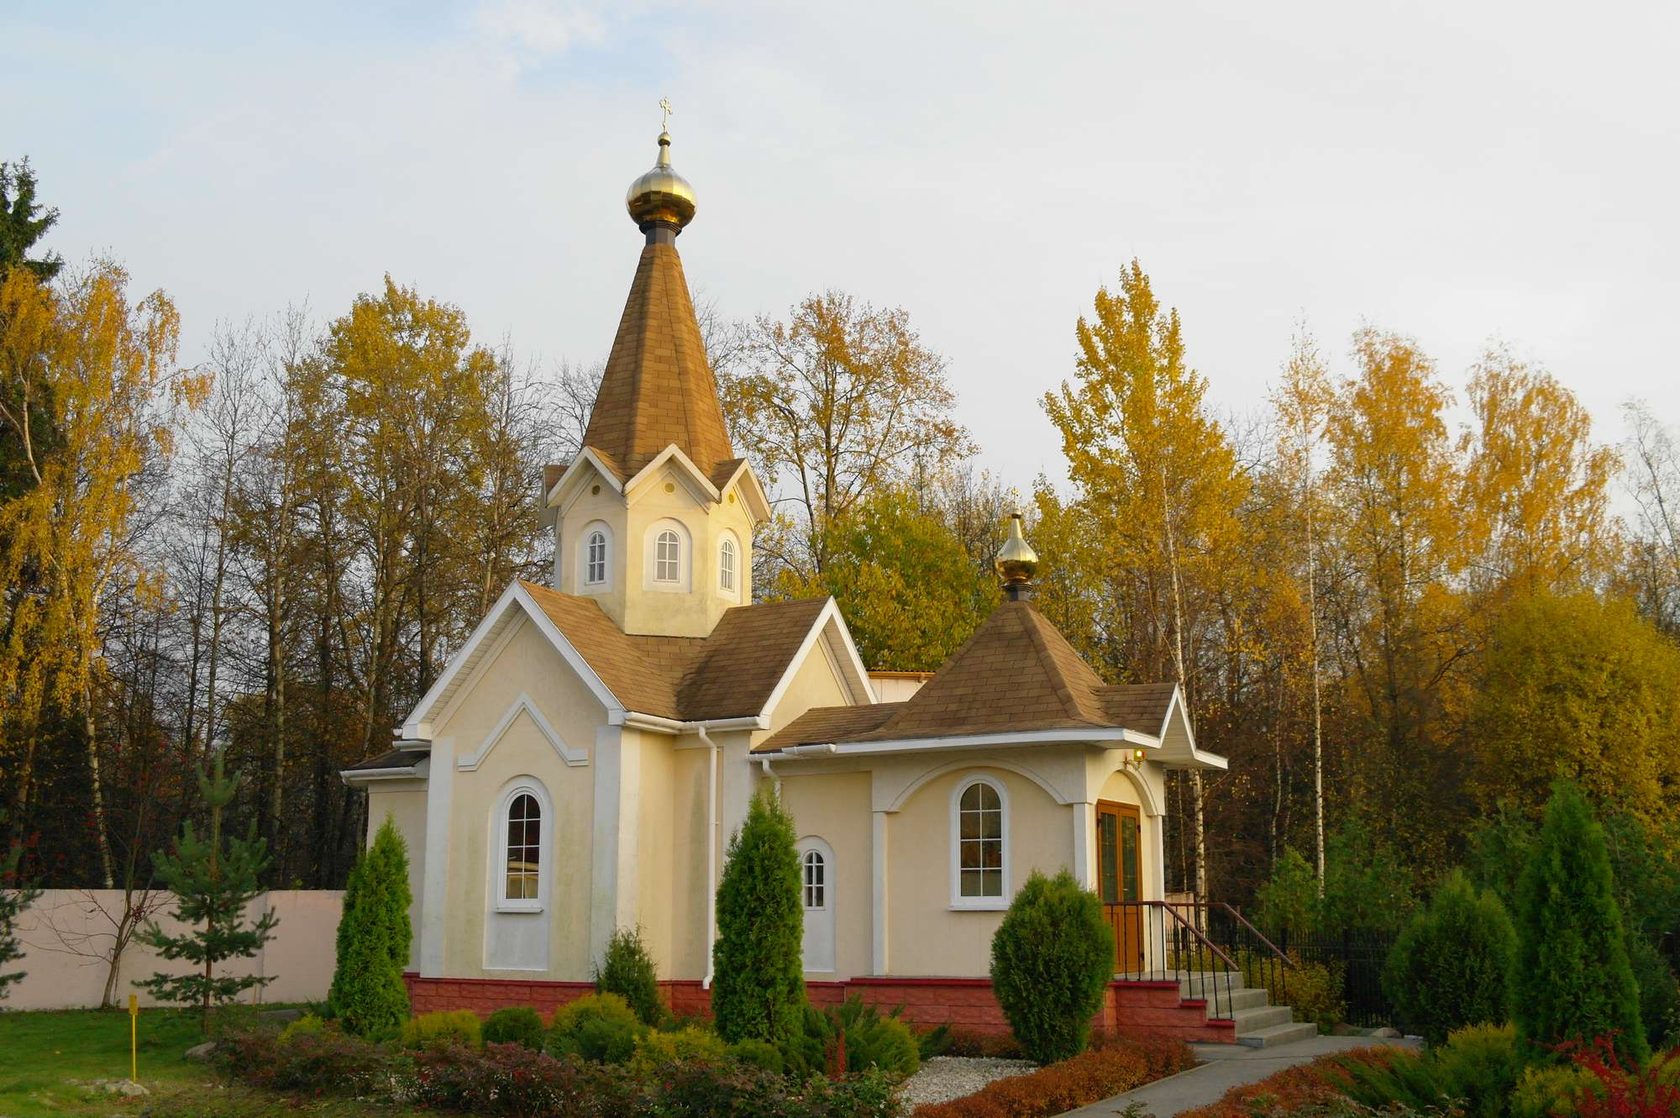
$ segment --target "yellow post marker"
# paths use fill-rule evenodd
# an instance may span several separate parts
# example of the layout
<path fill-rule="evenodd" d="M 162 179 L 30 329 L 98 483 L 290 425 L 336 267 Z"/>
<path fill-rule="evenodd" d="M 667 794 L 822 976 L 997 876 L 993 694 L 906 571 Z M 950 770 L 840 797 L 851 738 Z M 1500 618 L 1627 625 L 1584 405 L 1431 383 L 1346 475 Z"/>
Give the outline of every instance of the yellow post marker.
<path fill-rule="evenodd" d="M 136 993 L 129 993 L 128 998 L 128 1009 L 131 1021 L 131 1082 L 137 1083 L 137 1020 L 139 1011 L 138 1000 Z"/>

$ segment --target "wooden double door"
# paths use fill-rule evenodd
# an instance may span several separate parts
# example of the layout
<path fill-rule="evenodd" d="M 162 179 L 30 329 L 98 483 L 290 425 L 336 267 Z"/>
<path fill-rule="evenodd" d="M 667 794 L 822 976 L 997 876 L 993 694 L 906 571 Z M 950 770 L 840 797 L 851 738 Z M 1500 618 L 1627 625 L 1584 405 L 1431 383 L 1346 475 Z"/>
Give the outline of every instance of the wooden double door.
<path fill-rule="evenodd" d="M 1116 944 L 1116 972 L 1121 973 L 1142 973 L 1145 958 L 1144 925 L 1141 891 L 1141 815 L 1137 806 L 1099 800 L 1096 806 L 1097 874 L 1098 893 L 1114 929 Z"/>

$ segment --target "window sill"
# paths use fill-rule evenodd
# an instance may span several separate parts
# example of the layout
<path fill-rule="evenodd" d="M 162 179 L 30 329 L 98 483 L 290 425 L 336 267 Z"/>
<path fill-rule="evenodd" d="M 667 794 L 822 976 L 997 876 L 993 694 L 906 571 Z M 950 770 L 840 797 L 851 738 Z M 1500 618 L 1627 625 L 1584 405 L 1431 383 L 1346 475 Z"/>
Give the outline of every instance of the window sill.
<path fill-rule="evenodd" d="M 994 912 L 1007 911 L 1010 903 L 1001 899 L 994 899 L 978 902 L 953 903 L 948 906 L 948 910 L 954 912 Z"/>
<path fill-rule="evenodd" d="M 523 903 L 502 901 L 496 904 L 494 911 L 500 914 L 541 914 L 544 910 L 544 905 L 539 902 Z"/>

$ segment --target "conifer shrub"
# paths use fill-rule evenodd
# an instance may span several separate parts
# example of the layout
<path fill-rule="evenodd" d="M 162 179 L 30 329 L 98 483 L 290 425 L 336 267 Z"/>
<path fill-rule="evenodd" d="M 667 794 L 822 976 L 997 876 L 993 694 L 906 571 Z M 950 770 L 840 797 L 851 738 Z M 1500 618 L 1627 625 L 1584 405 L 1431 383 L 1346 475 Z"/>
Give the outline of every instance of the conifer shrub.
<path fill-rule="evenodd" d="M 634 1055 L 638 1039 L 646 1029 L 622 997 L 611 993 L 582 996 L 556 1010 L 543 1047 L 549 1055 L 558 1057 L 573 1055 L 592 1062 L 615 1064 L 625 1063 Z"/>
<path fill-rule="evenodd" d="M 484 1022 L 482 1028 L 482 1039 L 485 1044 L 516 1044 L 535 1051 L 541 1051 L 544 1043 L 545 1027 L 539 1014 L 533 1007 L 518 1006 L 495 1010 Z"/>
<path fill-rule="evenodd" d="M 1594 1090 L 1596 1081 L 1585 1069 L 1570 1065 L 1532 1065 L 1524 1070 L 1509 1098 L 1508 1111 L 1510 1118 L 1574 1118 L 1578 1113 L 1577 1105 L 1583 1096 Z"/>
<path fill-rule="evenodd" d="M 449 1047 L 455 1045 L 476 1049 L 481 1046 L 482 1023 L 477 1014 L 469 1010 L 454 1010 L 429 1013 L 416 1016 L 403 1023 L 400 1033 L 400 1045 L 407 1049 L 428 1049 Z"/>
<path fill-rule="evenodd" d="M 1095 894 L 1081 887 L 1066 869 L 1050 879 L 1035 870 L 1015 898 L 993 938 L 991 974 L 994 993 L 1026 1057 L 1044 1065 L 1076 1055 L 1087 1046 L 1091 1018 L 1101 1007 L 1104 990 L 1113 973 L 1115 954 L 1114 935 Z"/>
<path fill-rule="evenodd" d="M 743 1065 L 779 1074 L 784 1071 L 785 1063 L 782 1052 L 767 1042 L 748 1039 L 728 1046 L 727 1051 L 730 1058 Z"/>
<path fill-rule="evenodd" d="M 808 1006 L 805 1012 L 803 1064 L 813 1071 L 825 1069 L 827 1055 L 839 1051 L 839 1039 L 843 1035 L 847 1072 L 861 1072 L 872 1068 L 897 1076 L 909 1076 L 918 1070 L 921 1058 L 918 1040 L 908 1025 L 899 1019 L 901 1006 L 884 1015 L 874 1006 L 854 994 L 841 1005 L 822 1012 Z"/>
<path fill-rule="evenodd" d="M 1629 961 L 1639 993 L 1640 1014 L 1648 1042 L 1654 1049 L 1680 1044 L 1680 985 L 1673 970 L 1661 953 L 1646 936 L 1629 931 L 1628 940 Z"/>
<path fill-rule="evenodd" d="M 330 1028 L 328 1021 L 313 1013 L 306 1013 L 287 1024 L 281 1030 L 277 1039 L 283 1045 L 305 1037 L 319 1037 L 328 1032 Z"/>
<path fill-rule="evenodd" d="M 1525 1068 L 1525 1061 L 1518 1045 L 1514 1027 L 1507 1025 L 1472 1025 L 1455 1031 L 1431 1053 L 1436 1081 L 1446 1098 L 1461 1100 L 1466 1118 L 1504 1118 L 1509 1097 Z"/>
<path fill-rule="evenodd" d="M 1639 1064 L 1648 1054 L 1637 989 L 1627 954 L 1625 935 L 1603 834 L 1578 787 L 1562 780 L 1554 784 L 1534 854 L 1520 881 L 1518 921 L 1519 949 L 1512 985 L 1514 1016 L 1520 1038 L 1544 1052 L 1569 1043 L 1588 1043 L 1598 1037 L 1613 1037 L 1620 1057 Z"/>
<path fill-rule="evenodd" d="M 718 937 L 714 946 L 712 1004 L 717 1032 L 729 1043 L 750 1039 L 767 1041 L 786 1052 L 800 1041 L 805 1000 L 802 963 L 803 913 L 800 896 L 801 878 L 792 819 L 768 789 L 762 789 L 753 799 L 741 829 L 732 837 L 718 890 L 716 910 Z"/>
<path fill-rule="evenodd" d="M 1463 872 L 1455 870 L 1440 884 L 1427 907 L 1410 921 L 1390 950 L 1382 976 L 1383 985 L 1403 1024 L 1434 1045 L 1442 1044 L 1452 1031 L 1474 1024 L 1504 1025 L 1508 1017 L 1508 978 L 1516 950 L 1516 932 L 1502 903 L 1490 892 L 1477 892 Z"/>
<path fill-rule="evenodd" d="M 375 1039 L 388 1038 L 397 1034 L 409 1017 L 409 1001 L 402 975 L 409 961 L 412 933 L 409 917 L 410 897 L 406 844 L 389 816 L 381 825 L 372 844 L 363 852 L 352 869 L 347 882 L 336 940 L 336 965 L 328 999 L 334 1017 L 346 1032 Z"/>
<path fill-rule="evenodd" d="M 623 998 L 643 1023 L 651 1027 L 659 1025 L 666 1012 L 659 996 L 655 966 L 638 929 L 619 928 L 610 938 L 601 963 L 595 971 L 595 987 L 598 992 L 615 994 Z"/>
<path fill-rule="evenodd" d="M 711 1030 L 693 1026 L 687 1026 L 673 1031 L 647 1031 L 637 1039 L 633 1056 L 629 1065 L 631 1069 L 645 1075 L 653 1073 L 667 1065 L 680 1062 L 693 1062 L 715 1064 L 724 1062 L 728 1058 L 727 1044 Z"/>

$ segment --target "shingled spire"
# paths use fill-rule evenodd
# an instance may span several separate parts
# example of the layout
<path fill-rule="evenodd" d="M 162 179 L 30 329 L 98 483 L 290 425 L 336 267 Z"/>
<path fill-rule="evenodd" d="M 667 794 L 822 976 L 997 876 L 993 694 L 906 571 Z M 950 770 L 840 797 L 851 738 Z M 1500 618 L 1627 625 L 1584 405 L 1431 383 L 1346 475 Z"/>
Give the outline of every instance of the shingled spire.
<path fill-rule="evenodd" d="M 647 237 L 582 444 L 603 456 L 628 479 L 674 443 L 708 478 L 735 458 L 674 238 L 695 214 L 694 190 L 669 165 L 670 135 L 661 133 L 659 163 L 632 184 L 627 199 L 627 210 Z"/>

